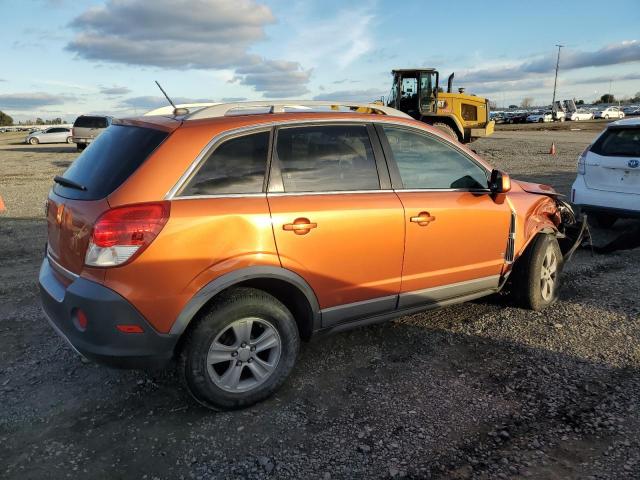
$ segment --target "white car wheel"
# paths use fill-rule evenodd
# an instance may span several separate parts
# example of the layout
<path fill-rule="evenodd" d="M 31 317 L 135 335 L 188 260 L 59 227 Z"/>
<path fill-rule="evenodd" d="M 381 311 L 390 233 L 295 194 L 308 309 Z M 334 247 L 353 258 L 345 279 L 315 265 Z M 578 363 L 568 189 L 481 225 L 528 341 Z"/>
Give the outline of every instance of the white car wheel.
<path fill-rule="evenodd" d="M 33 137 L 29 140 L 29 143 L 32 145 L 36 145 L 40 142 L 39 141 L 37 138 Z"/>

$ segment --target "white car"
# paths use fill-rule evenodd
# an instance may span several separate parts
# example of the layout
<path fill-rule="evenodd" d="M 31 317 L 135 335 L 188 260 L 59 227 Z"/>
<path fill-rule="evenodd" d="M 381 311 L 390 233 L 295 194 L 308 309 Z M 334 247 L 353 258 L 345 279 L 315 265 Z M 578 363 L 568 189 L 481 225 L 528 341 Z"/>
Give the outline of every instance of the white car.
<path fill-rule="evenodd" d="M 71 129 L 67 127 L 51 127 L 41 131 L 35 131 L 31 133 L 24 139 L 24 143 L 28 143 L 34 145 L 41 143 L 73 143 Z"/>
<path fill-rule="evenodd" d="M 605 118 L 603 119 L 617 118 L 619 119 L 624 118 L 625 114 L 617 107 L 607 107 L 607 108 L 595 112 L 594 118 Z"/>
<path fill-rule="evenodd" d="M 579 121 L 590 120 L 594 118 L 594 114 L 592 112 L 582 109 L 580 109 L 574 112 L 573 112 L 568 115 L 567 119 L 573 121 Z"/>
<path fill-rule="evenodd" d="M 552 122 L 553 120 L 553 114 L 550 110 L 545 112 L 540 112 L 529 115 L 526 119 L 526 121 L 531 123 L 540 122 L 538 123 L 547 122 Z"/>
<path fill-rule="evenodd" d="M 578 162 L 578 173 L 571 192 L 571 200 L 592 219 L 594 224 L 606 228 L 610 227 L 619 218 L 640 217 L 640 118 L 613 121 L 580 156 Z"/>

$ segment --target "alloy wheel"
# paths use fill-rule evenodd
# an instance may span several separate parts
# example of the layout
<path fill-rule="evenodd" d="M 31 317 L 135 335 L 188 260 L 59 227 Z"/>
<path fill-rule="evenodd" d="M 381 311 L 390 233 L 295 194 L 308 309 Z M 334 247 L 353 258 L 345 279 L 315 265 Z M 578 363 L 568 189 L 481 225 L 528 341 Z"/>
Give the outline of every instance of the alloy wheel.
<path fill-rule="evenodd" d="M 279 333 L 271 323 L 255 316 L 234 321 L 215 337 L 209 349 L 207 357 L 207 370 L 211 379 L 216 386 L 228 392 L 237 393 L 249 391 L 264 383 L 275 371 L 281 356 L 282 344 Z"/>
<path fill-rule="evenodd" d="M 558 267 L 558 260 L 556 252 L 550 244 L 546 251 L 543 259 L 540 278 L 541 295 L 545 301 L 550 301 L 553 297 L 557 283 Z"/>

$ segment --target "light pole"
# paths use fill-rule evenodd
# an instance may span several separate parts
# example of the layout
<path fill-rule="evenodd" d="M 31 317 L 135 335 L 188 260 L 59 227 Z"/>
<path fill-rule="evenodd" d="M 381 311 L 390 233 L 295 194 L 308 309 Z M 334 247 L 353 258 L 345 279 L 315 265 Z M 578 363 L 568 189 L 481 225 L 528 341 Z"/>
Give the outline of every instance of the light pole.
<path fill-rule="evenodd" d="M 556 44 L 557 48 L 558 46 L 557 60 L 555 72 L 554 86 L 553 95 L 552 105 L 552 109 L 556 108 L 555 107 L 556 90 L 558 73 L 559 65 L 560 53 L 560 49 L 565 46 L 564 45 Z"/>

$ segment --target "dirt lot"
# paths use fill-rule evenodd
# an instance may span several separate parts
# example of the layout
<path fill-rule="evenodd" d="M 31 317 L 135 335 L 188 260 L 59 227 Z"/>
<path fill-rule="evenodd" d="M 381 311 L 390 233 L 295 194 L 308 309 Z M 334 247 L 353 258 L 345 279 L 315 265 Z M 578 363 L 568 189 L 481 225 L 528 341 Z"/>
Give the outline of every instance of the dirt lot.
<path fill-rule="evenodd" d="M 560 302 L 540 314 L 506 306 L 497 299 L 487 299 L 316 340 L 303 347 L 297 368 L 283 389 L 272 399 L 244 411 L 215 414 L 196 405 L 179 386 L 172 371 L 154 372 L 118 371 L 82 362 L 47 325 L 40 311 L 36 281 L 45 241 L 43 203 L 53 175 L 62 172 L 77 153 L 69 146 L 22 146 L 13 144 L 20 135 L 0 133 L 0 191 L 9 209 L 0 219 L 0 477 L 10 479 L 41 478 L 297 478 L 468 478 L 603 479 L 640 478 L 640 345 L 639 250 L 620 250 L 603 256 L 582 250 L 566 269 Z M 576 158 L 603 124 L 582 124 L 549 128 L 505 128 L 472 146 L 492 163 L 519 178 L 550 183 L 566 193 L 574 177 Z M 637 222 L 620 222 L 612 232 L 595 231 L 598 245 L 640 227 Z M 552 140 L 558 148 L 558 156 L 547 155 Z"/>

